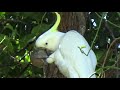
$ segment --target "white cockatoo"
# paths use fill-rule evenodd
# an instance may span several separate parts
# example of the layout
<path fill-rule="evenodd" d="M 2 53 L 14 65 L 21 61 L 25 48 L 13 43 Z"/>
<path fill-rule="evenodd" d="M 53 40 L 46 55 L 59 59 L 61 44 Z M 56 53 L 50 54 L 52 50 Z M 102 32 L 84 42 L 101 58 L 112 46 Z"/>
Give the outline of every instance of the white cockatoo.
<path fill-rule="evenodd" d="M 38 37 L 38 38 L 35 43 L 36 47 L 53 51 L 53 53 L 45 60 L 49 63 L 53 63 L 54 62 L 57 66 L 60 71 L 65 77 L 70 78 L 96 78 L 95 74 L 95 70 L 97 62 L 96 56 L 95 55 L 92 49 L 91 51 L 90 48 L 89 44 L 88 43 L 83 36 L 76 31 L 75 30 L 71 30 L 65 33 L 61 32 L 58 31 L 57 28 L 60 22 L 60 16 L 56 11 L 55 13 L 57 16 L 57 20 L 53 27 Z M 89 54 L 88 53 L 89 51 Z"/>

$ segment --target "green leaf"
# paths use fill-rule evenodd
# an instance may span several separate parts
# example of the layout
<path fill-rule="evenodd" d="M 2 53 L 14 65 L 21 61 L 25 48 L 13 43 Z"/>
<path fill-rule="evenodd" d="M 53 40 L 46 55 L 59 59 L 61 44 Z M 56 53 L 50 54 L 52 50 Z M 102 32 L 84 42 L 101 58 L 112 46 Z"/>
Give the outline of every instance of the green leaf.
<path fill-rule="evenodd" d="M 29 34 L 27 35 L 23 36 L 25 37 L 20 38 L 19 43 L 20 47 L 18 48 L 20 49 L 24 48 L 28 43 L 34 40 L 35 36 L 33 34 Z"/>
<path fill-rule="evenodd" d="M 8 28 L 9 29 L 13 31 L 14 30 L 12 25 L 9 23 L 7 23 L 5 27 L 4 25 L 4 29 Z"/>
<path fill-rule="evenodd" d="M 0 12 L 0 19 L 3 19 L 5 16 L 5 12 Z"/>
<path fill-rule="evenodd" d="M 0 43 L 4 45 L 3 51 L 4 51 L 8 52 L 13 53 L 14 48 L 13 47 L 12 42 L 11 44 L 10 38 L 3 34 L 0 34 Z"/>
<path fill-rule="evenodd" d="M 99 59 L 105 54 L 106 50 L 97 50 L 99 51 L 95 51 L 95 52 L 97 59 L 97 60 L 101 60 Z"/>
<path fill-rule="evenodd" d="M 3 34 L 0 34 L 0 44 L 3 43 L 3 42 L 6 38 L 7 37 Z"/>
<path fill-rule="evenodd" d="M 6 13 L 4 12 L 0 12 L 0 15 L 4 15 Z"/>
<path fill-rule="evenodd" d="M 43 24 L 42 25 L 38 25 L 33 28 L 31 33 L 34 35 L 38 36 L 39 35 L 43 33 L 48 30 L 49 30 L 50 26 L 51 25 Z"/>

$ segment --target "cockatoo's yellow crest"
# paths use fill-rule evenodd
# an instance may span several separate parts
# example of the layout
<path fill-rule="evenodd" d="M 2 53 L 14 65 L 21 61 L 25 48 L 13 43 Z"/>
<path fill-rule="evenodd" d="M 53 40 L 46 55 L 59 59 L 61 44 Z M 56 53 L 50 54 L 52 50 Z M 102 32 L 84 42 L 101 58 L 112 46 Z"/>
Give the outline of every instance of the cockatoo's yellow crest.
<path fill-rule="evenodd" d="M 48 31 L 53 32 L 58 32 L 58 30 L 57 29 L 60 23 L 61 17 L 59 16 L 61 15 L 56 12 L 52 12 L 56 14 L 57 18 L 57 19 L 55 23 L 51 29 Z"/>

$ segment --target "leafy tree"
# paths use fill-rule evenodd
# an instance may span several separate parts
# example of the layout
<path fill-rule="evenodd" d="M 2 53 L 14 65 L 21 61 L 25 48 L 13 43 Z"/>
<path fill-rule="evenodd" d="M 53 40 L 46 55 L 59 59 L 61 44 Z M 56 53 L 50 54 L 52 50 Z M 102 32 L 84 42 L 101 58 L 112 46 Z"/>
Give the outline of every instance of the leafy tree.
<path fill-rule="evenodd" d="M 34 47 L 34 42 L 39 35 L 40 35 L 50 28 L 54 23 L 56 19 L 55 14 L 48 12 L 0 12 L 0 77 L 3 78 L 21 78 L 25 77 L 29 78 L 33 77 L 34 78 L 39 78 L 43 77 L 43 68 L 39 68 L 31 64 L 30 55 Z M 120 53 L 119 55 L 120 49 L 120 19 L 120 13 L 118 12 L 84 12 L 86 13 L 80 12 L 59 12 L 62 20 L 60 26 L 59 25 L 59 30 L 63 32 L 66 32 L 72 29 L 75 29 L 85 37 L 93 50 L 94 50 L 97 57 L 98 62 L 97 66 L 96 71 L 98 77 L 116 77 L 116 78 L 120 77 L 120 72 L 119 68 L 120 64 Z M 63 77 L 60 73 L 57 68 L 54 64 L 47 66 L 47 77 Z"/>

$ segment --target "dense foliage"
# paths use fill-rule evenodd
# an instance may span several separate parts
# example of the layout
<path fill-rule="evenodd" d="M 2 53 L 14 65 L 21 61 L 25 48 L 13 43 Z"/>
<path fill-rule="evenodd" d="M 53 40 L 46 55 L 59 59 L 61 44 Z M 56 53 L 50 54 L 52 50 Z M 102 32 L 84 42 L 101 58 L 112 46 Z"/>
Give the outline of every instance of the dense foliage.
<path fill-rule="evenodd" d="M 1 12 L 0 15 L 0 52 L 0 77 L 40 77 L 42 73 L 42 70 L 31 65 L 30 64 L 30 52 L 34 46 L 34 40 L 41 34 L 46 30 L 49 29 L 53 22 L 54 21 L 54 17 L 54 16 L 50 13 L 40 12 L 41 13 L 27 12 Z M 48 19 L 49 17 L 53 17 L 53 18 L 49 19 L 49 22 Z"/>

